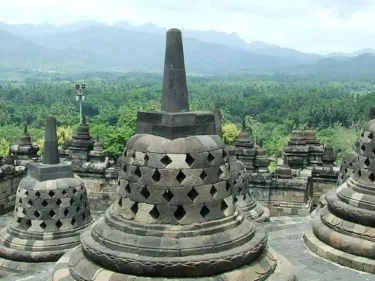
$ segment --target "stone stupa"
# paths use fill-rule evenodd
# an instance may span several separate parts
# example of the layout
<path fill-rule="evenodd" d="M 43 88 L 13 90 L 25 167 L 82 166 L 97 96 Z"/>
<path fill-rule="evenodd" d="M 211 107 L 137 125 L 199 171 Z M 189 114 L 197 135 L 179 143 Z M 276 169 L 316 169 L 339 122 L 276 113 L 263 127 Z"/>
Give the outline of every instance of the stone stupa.
<path fill-rule="evenodd" d="M 59 163 L 55 117 L 47 117 L 44 152 L 42 162 L 29 163 L 27 177 L 20 182 L 17 192 L 13 221 L 0 232 L 0 272 L 6 272 L 9 268 L 10 272 L 27 270 L 34 267 L 36 263 L 51 262 L 56 261 L 69 250 L 77 246 L 80 242 L 80 234 L 92 221 L 87 201 L 85 188 L 81 179 L 73 174 L 70 164 Z"/>
<path fill-rule="evenodd" d="M 321 256 L 339 264 L 375 274 L 375 163 L 375 158 L 374 154 L 375 146 L 375 120 L 371 120 L 364 126 L 363 131 L 356 149 L 356 153 L 350 153 L 345 160 L 349 163 L 355 163 L 352 167 L 354 169 L 349 178 L 338 187 L 333 189 L 326 194 L 325 199 L 325 203 L 313 219 L 312 224 L 306 230 L 304 236 L 305 241 L 310 250 Z"/>
<path fill-rule="evenodd" d="M 116 201 L 94 225 L 90 231 L 86 231 L 82 236 L 80 246 L 63 256 L 56 266 L 51 280 L 90 280 L 94 281 L 115 280 L 205 280 L 209 281 L 220 280 L 261 280 L 288 281 L 295 280 L 293 271 L 288 262 L 267 246 L 267 235 L 263 229 L 236 210 L 233 197 L 233 183 L 230 176 L 229 163 L 226 147 L 216 130 L 214 114 L 210 112 L 190 112 L 189 108 L 181 33 L 178 29 L 172 29 L 167 32 L 166 51 L 161 112 L 138 112 L 135 136 L 128 141 L 124 154 Z"/>

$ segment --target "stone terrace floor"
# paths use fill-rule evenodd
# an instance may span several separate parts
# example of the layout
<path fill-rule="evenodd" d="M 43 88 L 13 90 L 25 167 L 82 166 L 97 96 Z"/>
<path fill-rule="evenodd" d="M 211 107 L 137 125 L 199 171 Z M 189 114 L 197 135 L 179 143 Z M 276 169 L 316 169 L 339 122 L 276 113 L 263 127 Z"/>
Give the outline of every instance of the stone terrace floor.
<path fill-rule="evenodd" d="M 308 217 L 302 217 L 293 216 L 289 217 L 273 217 L 270 222 L 263 224 L 269 234 L 269 244 L 274 249 L 286 257 L 290 261 L 293 266 L 299 281 L 333 281 L 337 280 L 350 281 L 375 281 L 375 275 L 364 273 L 334 264 L 319 257 L 309 251 L 304 244 L 302 237 L 304 229 L 311 219 Z M 38 268 L 36 264 L 36 271 L 11 275 L 1 279 L 1 281 L 47 281 L 52 271 L 52 266 L 47 266 L 44 268 Z M 12 219 L 12 213 L 6 215 L 0 216 L 0 227 L 4 226 Z"/>

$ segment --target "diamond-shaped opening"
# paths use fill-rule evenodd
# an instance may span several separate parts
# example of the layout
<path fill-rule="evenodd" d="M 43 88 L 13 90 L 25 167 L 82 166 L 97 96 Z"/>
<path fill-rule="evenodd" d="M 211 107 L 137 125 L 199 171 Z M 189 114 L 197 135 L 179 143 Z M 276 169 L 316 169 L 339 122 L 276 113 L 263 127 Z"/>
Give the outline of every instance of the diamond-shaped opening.
<path fill-rule="evenodd" d="M 19 198 L 18 203 L 21 204 L 22 204 L 22 198 Z"/>
<path fill-rule="evenodd" d="M 73 227 L 76 223 L 76 219 L 73 217 L 71 221 L 71 225 L 73 225 Z"/>
<path fill-rule="evenodd" d="M 153 174 L 152 177 L 152 179 L 156 182 L 154 183 L 158 183 L 161 179 L 161 173 L 157 170 L 159 169 L 156 169 Z"/>
<path fill-rule="evenodd" d="M 49 212 L 49 216 L 52 218 L 57 214 L 52 210 Z"/>
<path fill-rule="evenodd" d="M 372 140 L 373 138 L 373 132 L 371 132 L 368 137 L 368 138 Z"/>
<path fill-rule="evenodd" d="M 40 213 L 36 210 L 35 210 L 34 215 L 37 219 L 38 218 L 40 217 Z"/>
<path fill-rule="evenodd" d="M 187 194 L 189 198 L 190 198 L 193 203 L 194 201 L 199 195 L 199 194 L 194 187 L 193 187 L 189 193 Z"/>
<path fill-rule="evenodd" d="M 125 186 L 125 190 L 129 195 L 131 192 L 130 184 L 128 182 L 127 185 Z"/>
<path fill-rule="evenodd" d="M 126 174 L 127 172 L 127 165 L 125 164 L 124 163 L 123 170 Z"/>
<path fill-rule="evenodd" d="M 362 145 L 361 148 L 362 151 L 365 152 L 365 145 Z"/>
<path fill-rule="evenodd" d="M 242 189 L 243 188 L 239 187 L 238 192 L 238 194 L 241 194 L 242 193 Z"/>
<path fill-rule="evenodd" d="M 76 202 L 75 201 L 72 197 L 69 202 L 71 206 L 72 205 Z"/>
<path fill-rule="evenodd" d="M 63 213 L 64 213 L 65 217 L 66 216 L 69 214 L 69 210 L 70 209 L 66 208 Z"/>
<path fill-rule="evenodd" d="M 215 158 L 210 152 L 207 157 L 208 162 L 210 162 L 210 163 L 215 160 Z"/>
<path fill-rule="evenodd" d="M 19 216 L 17 219 L 17 223 L 21 223 L 22 220 Z"/>
<path fill-rule="evenodd" d="M 210 211 L 204 204 L 200 212 L 201 215 L 204 219 L 210 212 Z"/>
<path fill-rule="evenodd" d="M 167 202 L 169 202 L 173 199 L 174 195 L 168 188 L 163 194 L 164 195 L 162 195 Z"/>
<path fill-rule="evenodd" d="M 79 213 L 81 209 L 80 206 L 77 206 L 76 210 L 77 214 Z"/>
<path fill-rule="evenodd" d="M 189 165 L 190 168 L 193 164 L 195 160 L 190 154 L 186 154 L 185 162 Z"/>
<path fill-rule="evenodd" d="M 62 202 L 59 198 L 56 202 L 57 206 L 59 206 L 63 203 Z"/>
<path fill-rule="evenodd" d="M 171 163 L 172 163 L 172 161 L 168 155 L 166 155 L 162 158 L 161 158 L 160 162 L 167 166 Z"/>
<path fill-rule="evenodd" d="M 67 192 L 64 188 L 62 191 L 63 196 L 64 195 L 68 193 Z"/>
<path fill-rule="evenodd" d="M 131 157 L 134 159 L 136 158 L 136 153 L 134 151 L 134 154 L 133 152 Z"/>
<path fill-rule="evenodd" d="M 41 194 L 40 193 L 38 190 L 35 194 L 35 196 L 39 198 Z"/>
<path fill-rule="evenodd" d="M 186 211 L 184 210 L 183 206 L 179 205 L 174 213 L 174 217 L 179 221 L 180 220 L 186 215 Z"/>
<path fill-rule="evenodd" d="M 371 173 L 369 176 L 370 181 L 373 182 L 375 181 L 375 177 L 374 173 Z"/>
<path fill-rule="evenodd" d="M 227 155 L 225 151 L 224 149 L 222 153 L 222 157 L 225 161 L 227 157 Z"/>
<path fill-rule="evenodd" d="M 181 184 L 184 180 L 186 177 L 184 173 L 180 170 L 177 176 L 176 177 L 177 181 Z"/>
<path fill-rule="evenodd" d="M 55 194 L 52 190 L 51 191 L 50 190 L 48 194 L 51 198 L 54 197 Z"/>
<path fill-rule="evenodd" d="M 220 178 L 222 176 L 223 172 L 222 168 L 220 167 L 218 170 L 217 176 L 218 175 Z"/>
<path fill-rule="evenodd" d="M 76 194 L 77 193 L 77 189 L 75 188 L 73 188 L 73 194 Z"/>
<path fill-rule="evenodd" d="M 23 207 L 22 212 L 25 216 L 26 215 L 26 211 Z"/>
<path fill-rule="evenodd" d="M 345 174 L 348 173 L 348 169 L 346 167 L 344 171 Z"/>
<path fill-rule="evenodd" d="M 367 159 L 364 161 L 364 163 L 367 167 L 370 166 L 370 162 L 369 158 L 365 158 Z"/>
<path fill-rule="evenodd" d="M 84 198 L 82 194 L 80 196 L 80 201 L 82 202 Z"/>
<path fill-rule="evenodd" d="M 25 192 L 26 197 L 27 196 L 29 195 L 29 194 L 27 189 Z"/>
<path fill-rule="evenodd" d="M 362 132 L 361 135 L 361 137 L 364 137 L 364 132 Z"/>
<path fill-rule="evenodd" d="M 119 206 L 122 207 L 122 197 L 120 197 L 118 201 Z"/>
<path fill-rule="evenodd" d="M 199 176 L 203 181 L 207 178 L 207 175 L 205 171 L 203 170 Z"/>
<path fill-rule="evenodd" d="M 234 203 L 237 203 L 238 201 L 238 199 L 235 195 L 234 199 Z"/>
<path fill-rule="evenodd" d="M 46 229 L 47 226 L 45 222 L 42 222 L 40 225 L 40 226 L 42 229 Z"/>
<path fill-rule="evenodd" d="M 149 160 L 149 156 L 146 154 L 144 157 L 144 161 L 147 163 Z"/>
<path fill-rule="evenodd" d="M 82 215 L 82 221 L 85 221 L 86 219 L 86 214 L 84 212 Z"/>
<path fill-rule="evenodd" d="M 156 205 L 154 205 L 153 209 L 148 213 L 150 214 L 152 218 L 157 219 L 160 217 L 160 212 L 158 210 Z"/>
<path fill-rule="evenodd" d="M 223 200 L 221 204 L 221 211 L 223 212 L 227 210 L 228 206 L 224 200 Z"/>
<path fill-rule="evenodd" d="M 46 200 L 42 200 L 44 201 L 40 204 L 44 207 L 45 207 L 49 204 L 48 203 Z"/>
<path fill-rule="evenodd" d="M 56 225 L 56 226 L 59 230 L 62 226 L 63 225 L 61 221 L 59 220 L 58 220 L 55 225 Z"/>
<path fill-rule="evenodd" d="M 146 199 L 148 199 L 151 194 L 150 193 L 147 188 L 148 187 L 143 187 L 141 192 L 140 192 L 142 196 Z"/>
<path fill-rule="evenodd" d="M 142 175 L 141 171 L 139 167 L 140 166 L 136 166 L 136 168 L 134 172 L 135 175 L 140 178 Z"/>
<path fill-rule="evenodd" d="M 130 209 L 131 209 L 131 211 L 135 214 L 137 214 L 138 210 L 138 204 L 139 203 L 135 202 Z"/>
<path fill-rule="evenodd" d="M 231 188 L 230 184 L 227 180 L 226 182 L 226 191 L 229 192 Z"/>
<path fill-rule="evenodd" d="M 217 190 L 215 187 L 216 186 L 212 186 L 210 190 L 210 193 L 213 198 L 215 198 L 216 195 L 218 191 Z"/>
<path fill-rule="evenodd" d="M 358 172 L 358 176 L 361 177 L 361 170 L 359 168 Z"/>

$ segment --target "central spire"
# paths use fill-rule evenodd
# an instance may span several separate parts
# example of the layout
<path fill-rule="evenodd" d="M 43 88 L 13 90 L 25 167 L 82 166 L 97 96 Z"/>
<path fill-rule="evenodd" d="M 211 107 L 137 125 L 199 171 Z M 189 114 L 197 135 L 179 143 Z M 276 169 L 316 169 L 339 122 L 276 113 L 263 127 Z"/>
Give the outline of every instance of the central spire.
<path fill-rule="evenodd" d="M 163 90 L 161 107 L 162 111 L 173 112 L 178 112 L 189 111 L 188 93 L 187 89 L 183 47 L 182 40 L 182 35 L 179 29 L 175 28 L 168 30 L 166 38 L 165 64 L 164 67 Z"/>
<path fill-rule="evenodd" d="M 43 160 L 43 164 L 58 164 L 59 162 L 58 144 L 56 128 L 56 120 L 54 116 L 51 116 L 47 117 L 45 136 L 44 147 Z"/>

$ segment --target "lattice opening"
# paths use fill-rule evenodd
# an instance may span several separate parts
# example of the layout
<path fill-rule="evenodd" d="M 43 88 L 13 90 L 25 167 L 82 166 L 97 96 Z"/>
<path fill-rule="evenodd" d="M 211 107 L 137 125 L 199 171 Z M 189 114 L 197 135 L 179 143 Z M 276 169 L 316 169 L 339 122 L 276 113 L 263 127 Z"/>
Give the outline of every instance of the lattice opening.
<path fill-rule="evenodd" d="M 203 218 L 207 218 L 206 217 L 210 212 L 210 211 L 204 204 L 200 212 L 200 213 Z"/>
<path fill-rule="evenodd" d="M 84 222 L 86 219 L 86 214 L 84 212 L 82 215 L 82 221 Z"/>
<path fill-rule="evenodd" d="M 194 187 L 193 187 L 188 194 L 187 194 L 189 198 L 190 198 L 193 203 L 195 200 L 199 195 L 199 194 Z"/>
<path fill-rule="evenodd" d="M 227 180 L 226 183 L 226 191 L 229 192 L 231 188 L 231 186 L 229 182 Z"/>
<path fill-rule="evenodd" d="M 368 137 L 371 141 L 373 138 L 373 132 L 371 132 Z"/>
<path fill-rule="evenodd" d="M 52 190 L 50 191 L 49 191 L 48 195 L 52 198 L 53 196 L 54 198 L 55 194 Z"/>
<path fill-rule="evenodd" d="M 62 202 L 59 198 L 56 202 L 57 206 L 58 206 L 61 207 L 59 206 L 63 203 Z"/>
<path fill-rule="evenodd" d="M 160 215 L 160 212 L 158 210 L 156 205 L 155 204 L 153 208 L 149 213 L 153 219 L 159 219 Z"/>
<path fill-rule="evenodd" d="M 76 211 L 77 215 L 81 210 L 80 206 L 77 206 Z"/>
<path fill-rule="evenodd" d="M 133 160 L 136 158 L 136 153 L 135 152 L 131 154 L 133 155 L 131 156 Z"/>
<path fill-rule="evenodd" d="M 39 225 L 42 229 L 46 229 L 47 225 L 45 222 L 43 222 Z"/>
<path fill-rule="evenodd" d="M 358 172 L 358 176 L 361 177 L 361 170 L 359 168 Z"/>
<path fill-rule="evenodd" d="M 138 204 L 139 203 L 135 202 L 130 209 L 131 209 L 131 211 L 135 214 L 137 214 L 138 210 Z"/>
<path fill-rule="evenodd" d="M 364 137 L 364 132 L 362 132 L 361 135 L 361 137 Z"/>
<path fill-rule="evenodd" d="M 235 196 L 233 201 L 235 202 L 233 203 L 236 203 L 240 200 L 236 197 L 238 196 Z"/>
<path fill-rule="evenodd" d="M 175 216 L 176 220 L 180 221 L 186 214 L 186 212 L 183 207 L 184 206 L 179 205 L 174 213 L 174 218 Z"/>
<path fill-rule="evenodd" d="M 222 176 L 223 172 L 222 168 L 220 167 L 218 170 L 217 176 L 218 175 L 220 178 Z"/>
<path fill-rule="evenodd" d="M 223 200 L 221 204 L 221 208 L 222 212 L 225 212 L 228 208 L 228 207 L 227 203 Z"/>
<path fill-rule="evenodd" d="M 161 158 L 160 162 L 166 166 L 168 166 L 171 162 L 172 164 L 172 160 L 166 155 L 162 158 Z"/>
<path fill-rule="evenodd" d="M 184 180 L 186 177 L 184 173 L 180 170 L 177 176 L 176 177 L 177 181 L 181 184 Z"/>
<path fill-rule="evenodd" d="M 80 201 L 83 202 L 84 198 L 82 194 L 80 196 Z"/>
<path fill-rule="evenodd" d="M 77 193 L 77 189 L 75 188 L 73 188 L 73 194 L 76 194 Z"/>
<path fill-rule="evenodd" d="M 71 206 L 72 205 L 76 202 L 75 201 L 72 197 L 69 202 Z"/>
<path fill-rule="evenodd" d="M 41 204 L 44 208 L 45 207 L 48 206 L 48 202 L 45 200 L 43 200 Z"/>
<path fill-rule="evenodd" d="M 374 182 L 375 181 L 375 177 L 374 173 L 371 173 L 369 176 L 369 180 L 372 182 Z"/>
<path fill-rule="evenodd" d="M 149 156 L 146 154 L 144 157 L 144 161 L 147 163 L 149 160 Z"/>
<path fill-rule="evenodd" d="M 223 150 L 222 155 L 222 157 L 224 160 L 225 161 L 227 157 L 227 155 L 225 151 L 226 150 Z"/>
<path fill-rule="evenodd" d="M 71 221 L 71 225 L 73 225 L 73 227 L 76 223 L 77 222 L 75 218 L 73 217 Z"/>
<path fill-rule="evenodd" d="M 141 192 L 140 192 L 142 196 L 146 199 L 148 199 L 151 194 L 150 193 L 147 188 L 148 187 L 143 187 Z"/>
<path fill-rule="evenodd" d="M 52 210 L 49 212 L 49 216 L 52 218 L 57 214 Z"/>
<path fill-rule="evenodd" d="M 122 197 L 120 197 L 118 201 L 119 206 L 122 207 Z"/>
<path fill-rule="evenodd" d="M 203 181 L 207 178 L 207 173 L 203 170 L 199 176 Z"/>
<path fill-rule="evenodd" d="M 365 158 L 367 159 L 364 161 L 364 163 L 368 168 L 370 166 L 370 162 L 369 158 Z"/>
<path fill-rule="evenodd" d="M 362 145 L 361 148 L 362 151 L 365 152 L 365 145 Z"/>
<path fill-rule="evenodd" d="M 190 168 L 193 164 L 194 164 L 195 160 L 190 154 L 186 154 L 185 162 L 189 165 Z"/>
<path fill-rule="evenodd" d="M 67 216 L 69 213 L 69 209 L 67 209 L 69 208 L 65 209 L 63 213 L 65 214 L 63 215 Z"/>
<path fill-rule="evenodd" d="M 22 204 L 22 198 L 19 198 L 18 202 L 21 206 Z"/>
<path fill-rule="evenodd" d="M 25 192 L 26 197 L 27 196 L 29 195 L 29 194 L 27 189 Z"/>
<path fill-rule="evenodd" d="M 162 195 L 164 199 L 168 202 L 169 202 L 174 198 L 174 194 L 168 189 L 162 194 L 164 195 Z"/>
<path fill-rule="evenodd" d="M 126 174 L 127 172 L 127 165 L 125 164 L 124 163 L 123 170 Z"/>
<path fill-rule="evenodd" d="M 63 196 L 64 195 L 68 193 L 67 192 L 64 188 L 62 191 Z"/>
<path fill-rule="evenodd" d="M 58 220 L 55 225 L 57 225 L 55 226 L 59 229 L 62 227 L 63 223 L 59 220 Z"/>
<path fill-rule="evenodd" d="M 161 180 L 161 173 L 157 170 L 159 169 L 156 169 L 152 176 L 152 178 L 156 184 L 157 183 Z"/>
<path fill-rule="evenodd" d="M 142 175 L 141 171 L 139 167 L 140 166 L 136 166 L 136 168 L 134 172 L 135 175 L 140 178 Z"/>
<path fill-rule="evenodd" d="M 40 213 L 36 210 L 35 210 L 34 215 L 37 219 L 38 218 L 40 217 Z"/>
<path fill-rule="evenodd" d="M 210 190 L 210 193 L 213 198 L 215 198 L 218 191 L 215 186 L 212 186 Z"/>
<path fill-rule="evenodd" d="M 22 214 L 26 215 L 26 211 L 23 207 L 22 210 Z"/>
<path fill-rule="evenodd" d="M 207 159 L 209 163 L 213 162 L 215 159 L 215 157 L 210 153 L 208 153 Z"/>
<path fill-rule="evenodd" d="M 129 183 L 127 183 L 125 187 L 125 191 L 129 194 L 131 193 L 131 188 Z"/>
<path fill-rule="evenodd" d="M 36 193 L 35 191 L 35 196 L 39 198 L 41 194 L 40 193 L 38 190 Z"/>
<path fill-rule="evenodd" d="M 17 223 L 19 223 L 20 224 L 22 220 L 19 216 L 17 219 Z"/>

